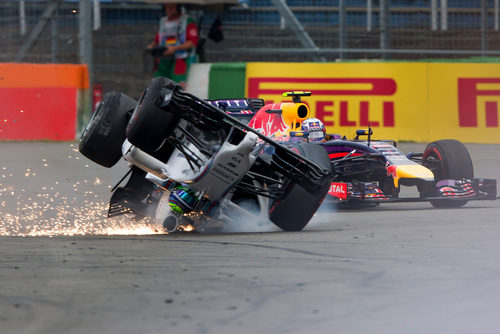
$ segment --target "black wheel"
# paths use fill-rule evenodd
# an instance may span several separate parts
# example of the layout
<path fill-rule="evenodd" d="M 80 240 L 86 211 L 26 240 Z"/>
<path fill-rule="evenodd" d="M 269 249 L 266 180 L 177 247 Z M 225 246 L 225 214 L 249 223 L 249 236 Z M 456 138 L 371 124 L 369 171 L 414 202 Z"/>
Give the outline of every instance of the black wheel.
<path fill-rule="evenodd" d="M 122 155 L 121 147 L 126 137 L 126 129 L 130 116 L 136 105 L 137 101 L 117 91 L 113 91 L 106 94 L 101 102 L 97 107 L 82 134 L 79 146 L 79 151 L 85 156 L 91 160 L 105 167 L 111 167 L 117 163 Z"/>
<path fill-rule="evenodd" d="M 178 123 L 179 117 L 173 113 L 159 107 L 160 104 L 164 102 L 165 97 L 180 86 L 167 78 L 157 77 L 152 80 L 142 96 L 138 104 L 131 117 L 126 130 L 127 139 L 134 145 L 148 153 L 152 153 L 162 146 L 165 140 Z"/>
<path fill-rule="evenodd" d="M 468 151 L 464 144 L 456 140 L 439 140 L 428 144 L 423 155 L 423 165 L 430 169 L 434 174 L 435 181 L 446 179 L 453 179 L 474 178 L 473 164 Z M 431 204 L 436 207 L 453 208 L 462 206 L 466 204 L 467 200 L 448 200 L 450 201 L 441 200 L 439 201 L 431 201 Z"/>
<path fill-rule="evenodd" d="M 269 218 L 277 226 L 286 231 L 299 231 L 303 229 L 313 216 L 321 204 L 329 189 L 331 181 L 327 181 L 319 191 L 313 194 L 307 191 L 296 183 L 291 182 L 287 185 L 281 198 L 271 201 L 269 212 Z M 295 147 L 301 155 L 315 162 L 325 169 L 331 172 L 331 167 L 330 160 L 327 153 L 324 148 L 320 145 L 308 143 L 300 143 Z"/>

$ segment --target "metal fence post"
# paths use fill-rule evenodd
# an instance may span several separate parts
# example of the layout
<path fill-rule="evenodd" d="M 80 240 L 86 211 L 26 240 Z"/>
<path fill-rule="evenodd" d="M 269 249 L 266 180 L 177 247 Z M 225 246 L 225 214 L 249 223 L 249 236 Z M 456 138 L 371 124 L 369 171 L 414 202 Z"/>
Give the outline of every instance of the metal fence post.
<path fill-rule="evenodd" d="M 486 0 L 482 0 L 481 3 L 481 43 L 482 57 L 486 56 L 486 52 L 488 48 L 487 34 L 488 24 L 488 1 Z"/>
<path fill-rule="evenodd" d="M 438 27 L 438 0 L 431 0 L 431 30 L 433 31 L 437 31 Z"/>
<path fill-rule="evenodd" d="M 93 25 L 93 30 L 96 31 L 100 29 L 101 27 L 101 13 L 100 0 L 94 0 L 93 3 L 93 18 L 94 16 Z"/>
<path fill-rule="evenodd" d="M 447 0 L 441 0 L 441 30 L 443 31 L 447 31 L 448 29 L 448 7 Z"/>
<path fill-rule="evenodd" d="M 92 46 L 91 23 L 91 12 L 90 1 L 86 0 L 79 0 L 79 52 L 80 62 L 83 64 L 87 64 L 90 73 L 92 63 Z"/>
<path fill-rule="evenodd" d="M 387 48 L 388 50 L 390 42 L 389 39 L 389 28 L 390 30 L 389 24 L 390 20 L 389 15 L 390 15 L 389 8 L 389 0 L 380 0 L 380 39 L 381 59 L 387 59 L 388 57 Z"/>
<path fill-rule="evenodd" d="M 79 53 L 80 63 L 87 65 L 89 78 L 89 90 L 82 98 L 82 109 L 78 112 L 78 118 L 77 130 L 78 134 L 87 122 L 90 116 L 91 106 L 91 98 L 93 82 L 93 62 L 92 55 L 93 51 L 92 46 L 92 33 L 91 2 L 88 0 L 79 0 Z"/>
<path fill-rule="evenodd" d="M 345 55 L 344 51 L 346 46 L 345 43 L 345 27 L 346 19 L 345 21 L 346 9 L 345 0 L 339 0 L 339 53 L 339 59 L 342 60 L 344 59 Z"/>
<path fill-rule="evenodd" d="M 19 14 L 20 28 L 20 32 L 21 36 L 24 36 L 26 33 L 27 28 L 26 27 L 26 17 L 25 0 L 20 0 L 19 5 Z"/>
<path fill-rule="evenodd" d="M 57 63 L 58 43 L 58 34 L 57 19 L 53 16 L 50 21 L 51 25 L 51 57 L 52 63 Z"/>
<path fill-rule="evenodd" d="M 374 0 L 367 0 L 367 6 L 366 10 L 367 20 L 366 22 L 367 26 L 367 31 L 370 32 L 372 31 L 372 26 L 373 24 L 372 19 L 373 3 L 372 1 Z"/>
<path fill-rule="evenodd" d="M 494 0 L 494 27 L 495 31 L 498 31 L 499 29 L 499 0 Z"/>

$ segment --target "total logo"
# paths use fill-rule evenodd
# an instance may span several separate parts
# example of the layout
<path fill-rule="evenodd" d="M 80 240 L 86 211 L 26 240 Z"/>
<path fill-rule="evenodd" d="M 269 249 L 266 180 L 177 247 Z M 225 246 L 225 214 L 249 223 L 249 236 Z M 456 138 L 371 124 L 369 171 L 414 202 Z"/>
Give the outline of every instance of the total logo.
<path fill-rule="evenodd" d="M 345 183 L 332 183 L 328 192 L 328 194 L 341 200 L 343 200 L 347 199 L 347 184 Z"/>

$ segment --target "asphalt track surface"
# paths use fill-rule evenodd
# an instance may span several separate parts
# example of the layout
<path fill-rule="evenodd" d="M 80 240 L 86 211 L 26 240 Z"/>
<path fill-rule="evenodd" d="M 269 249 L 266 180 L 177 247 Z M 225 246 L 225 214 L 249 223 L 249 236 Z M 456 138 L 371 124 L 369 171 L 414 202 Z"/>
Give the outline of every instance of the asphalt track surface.
<path fill-rule="evenodd" d="M 126 166 L 123 162 L 111 169 L 102 168 L 81 157 L 73 143 L 0 143 L 0 333 L 365 333 L 498 333 L 500 325 L 500 201 L 475 201 L 459 209 L 436 209 L 425 203 L 389 204 L 370 209 L 337 211 L 332 208 L 323 208 L 303 232 L 280 232 L 270 225 L 254 223 L 239 227 L 226 227 L 225 232 L 209 233 L 153 234 L 143 223 L 128 220 L 112 223 L 105 220 L 105 205 L 109 198 L 109 187 L 119 180 Z M 476 176 L 500 179 L 500 145 L 467 145 L 475 164 Z M 423 150 L 423 144 L 407 144 L 399 146 L 405 152 Z"/>

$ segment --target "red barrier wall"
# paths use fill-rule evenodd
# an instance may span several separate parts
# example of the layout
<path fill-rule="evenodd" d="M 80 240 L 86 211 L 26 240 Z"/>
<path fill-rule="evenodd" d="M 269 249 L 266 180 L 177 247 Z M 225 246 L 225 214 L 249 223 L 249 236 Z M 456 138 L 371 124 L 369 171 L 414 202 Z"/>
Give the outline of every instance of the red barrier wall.
<path fill-rule="evenodd" d="M 89 86 L 87 69 L 85 65 L 56 64 L 0 64 L 0 140 L 75 140 L 76 132 L 79 96 Z"/>

